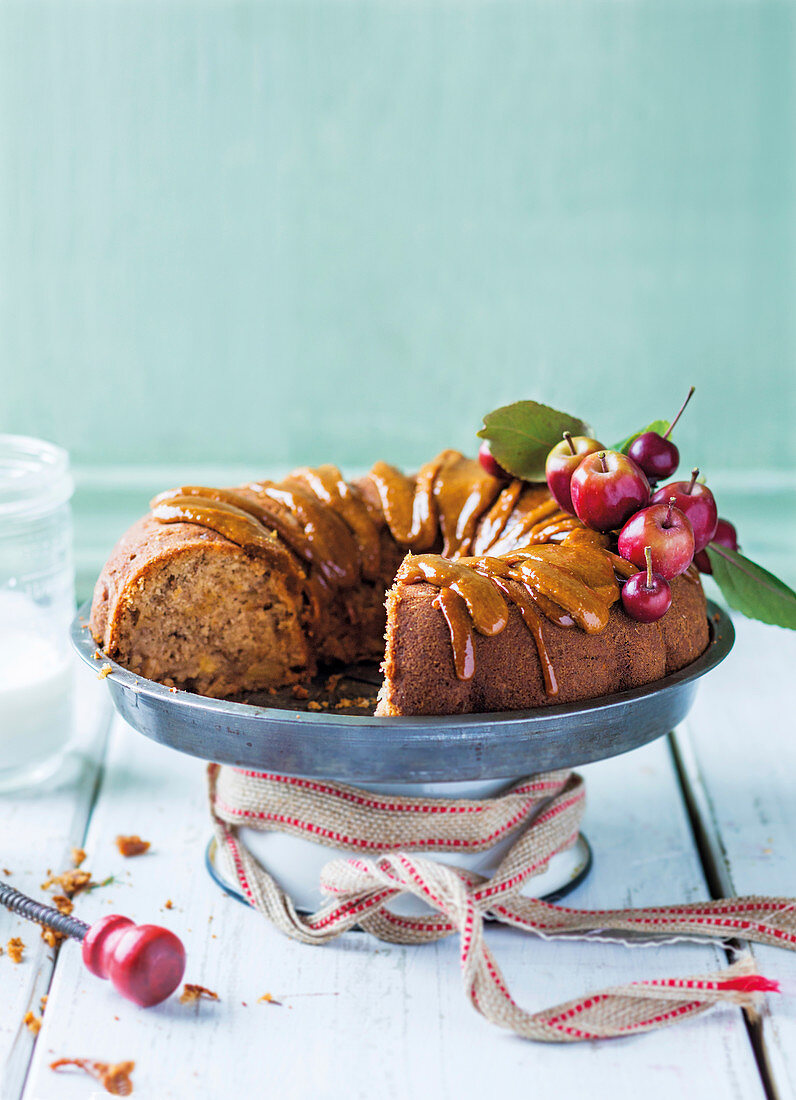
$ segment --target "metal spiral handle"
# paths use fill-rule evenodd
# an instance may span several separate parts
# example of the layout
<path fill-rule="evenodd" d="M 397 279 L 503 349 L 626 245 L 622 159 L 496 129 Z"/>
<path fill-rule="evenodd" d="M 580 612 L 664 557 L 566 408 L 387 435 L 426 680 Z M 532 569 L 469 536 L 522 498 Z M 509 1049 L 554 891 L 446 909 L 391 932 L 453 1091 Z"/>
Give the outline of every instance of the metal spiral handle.
<path fill-rule="evenodd" d="M 33 900 L 10 885 L 0 881 L 0 904 L 23 917 L 43 925 L 81 942 L 89 931 L 89 925 L 79 919 L 62 913 L 56 909 Z"/>

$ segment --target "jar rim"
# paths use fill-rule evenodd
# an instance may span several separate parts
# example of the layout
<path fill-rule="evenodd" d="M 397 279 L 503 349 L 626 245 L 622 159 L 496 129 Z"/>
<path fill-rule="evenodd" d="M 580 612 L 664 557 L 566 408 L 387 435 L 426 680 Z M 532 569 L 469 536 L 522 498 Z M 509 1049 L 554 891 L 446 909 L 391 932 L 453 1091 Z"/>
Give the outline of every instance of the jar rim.
<path fill-rule="evenodd" d="M 69 467 L 69 454 L 65 449 L 55 444 L 31 436 L 0 434 L 0 519 L 28 518 L 48 512 L 69 501 L 75 486 Z"/>

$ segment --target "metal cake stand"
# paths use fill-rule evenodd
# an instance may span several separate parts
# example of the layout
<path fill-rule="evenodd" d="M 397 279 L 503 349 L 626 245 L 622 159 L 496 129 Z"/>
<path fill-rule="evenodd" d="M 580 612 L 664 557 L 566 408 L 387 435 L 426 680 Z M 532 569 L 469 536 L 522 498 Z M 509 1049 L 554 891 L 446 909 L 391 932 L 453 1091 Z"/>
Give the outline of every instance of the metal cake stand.
<path fill-rule="evenodd" d="M 267 698 L 269 703 L 222 701 L 172 689 L 131 673 L 99 652 L 87 628 L 89 604 L 83 605 L 72 625 L 72 639 L 79 656 L 92 668 L 111 665 L 106 681 L 119 714 L 137 731 L 162 744 L 208 761 L 302 776 L 352 782 L 444 782 L 515 777 L 592 762 L 635 749 L 669 732 L 686 716 L 692 704 L 700 678 L 721 662 L 733 646 L 734 632 L 729 615 L 709 601 L 710 642 L 704 654 L 686 668 L 646 686 L 585 702 L 519 711 L 424 717 L 376 718 L 358 708 L 307 710 L 315 699 L 297 700 L 286 694 Z M 353 669 L 336 685 L 335 694 L 342 697 L 375 696 L 373 669 Z"/>
<path fill-rule="evenodd" d="M 329 779 L 388 790 L 410 784 L 425 786 L 427 795 L 441 783 L 437 796 L 478 797 L 484 781 L 509 780 L 549 770 L 574 767 L 628 752 L 668 733 L 685 718 L 693 702 L 700 678 L 725 659 L 735 641 L 731 619 L 722 609 L 708 600 L 710 642 L 705 652 L 686 668 L 646 686 L 585 702 L 518 711 L 448 716 L 377 718 L 372 715 L 380 678 L 377 667 L 355 666 L 317 679 L 304 700 L 287 693 L 248 697 L 246 701 L 217 700 L 173 689 L 131 673 L 98 651 L 87 627 L 89 604 L 81 606 L 70 632 L 77 654 L 92 668 L 111 666 L 106 680 L 117 712 L 137 731 L 159 743 L 207 761 L 312 778 Z M 592 860 L 584 837 L 580 848 L 548 885 L 548 896 L 573 887 L 585 874 Z M 234 892 L 234 885 L 213 860 L 211 844 L 210 861 L 214 876 Z"/>

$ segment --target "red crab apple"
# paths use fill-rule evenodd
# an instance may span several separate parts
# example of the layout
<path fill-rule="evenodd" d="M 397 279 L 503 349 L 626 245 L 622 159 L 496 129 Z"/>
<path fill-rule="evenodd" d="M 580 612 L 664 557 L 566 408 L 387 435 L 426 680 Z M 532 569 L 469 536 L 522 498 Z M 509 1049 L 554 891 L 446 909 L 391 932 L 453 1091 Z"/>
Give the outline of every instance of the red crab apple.
<path fill-rule="evenodd" d="M 620 555 L 641 569 L 646 567 L 645 547 L 651 548 L 653 571 L 668 581 L 684 572 L 692 562 L 694 553 L 694 536 L 689 519 L 675 506 L 673 496 L 668 503 L 656 503 L 638 512 L 628 520 L 618 537 L 618 547 Z"/>
<path fill-rule="evenodd" d="M 642 570 L 628 579 L 622 589 L 621 595 L 623 606 L 630 617 L 638 621 L 646 623 L 657 621 L 668 611 L 672 601 L 670 585 L 662 576 L 653 572 L 651 547 L 647 545 L 644 549 L 647 570 Z"/>
<path fill-rule="evenodd" d="M 646 476 L 630 458 L 618 452 L 601 450 L 582 459 L 571 479 L 571 493 L 573 506 L 577 516 L 587 527 L 600 531 L 608 531 L 619 527 L 634 513 L 649 502 L 650 488 Z"/>
<path fill-rule="evenodd" d="M 603 445 L 596 440 L 583 436 L 574 437 L 568 432 L 564 432 L 564 440 L 552 448 L 547 458 L 545 469 L 547 484 L 550 492 L 562 509 L 573 515 L 575 511 L 572 501 L 570 486 L 572 476 L 584 457 L 604 449 Z"/>
<path fill-rule="evenodd" d="M 649 478 L 656 481 L 673 475 L 679 464 L 679 450 L 669 437 L 693 395 L 696 388 L 692 386 L 684 402 L 671 425 L 664 435 L 652 431 L 644 432 L 633 441 L 628 450 L 629 455 L 639 466 Z"/>
<path fill-rule="evenodd" d="M 478 454 L 478 458 L 481 465 L 485 472 L 491 476 L 503 480 L 509 480 L 511 476 L 497 461 L 492 454 L 489 441 L 485 439 L 480 446 Z"/>
<path fill-rule="evenodd" d="M 653 503 L 666 502 L 674 497 L 676 507 L 687 516 L 694 532 L 695 552 L 702 551 L 714 537 L 718 521 L 717 507 L 712 492 L 704 485 L 697 482 L 699 470 L 695 467 L 689 482 L 685 481 L 673 482 L 658 490 L 652 497 Z"/>
<path fill-rule="evenodd" d="M 717 527 L 712 539 L 711 543 L 720 545 L 735 551 L 739 551 L 739 546 L 736 529 L 732 523 L 719 517 Z M 712 567 L 707 552 L 703 549 L 695 554 L 694 561 L 699 571 L 705 574 L 712 574 Z"/>

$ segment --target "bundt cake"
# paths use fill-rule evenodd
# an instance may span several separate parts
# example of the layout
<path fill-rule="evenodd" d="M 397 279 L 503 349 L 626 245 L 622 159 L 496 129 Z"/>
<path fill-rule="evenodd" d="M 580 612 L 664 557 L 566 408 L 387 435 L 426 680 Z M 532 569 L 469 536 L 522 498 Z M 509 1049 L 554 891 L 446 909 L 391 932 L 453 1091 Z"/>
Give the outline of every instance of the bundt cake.
<path fill-rule="evenodd" d="M 693 661 L 708 645 L 705 599 L 694 567 L 672 583 L 673 606 L 659 623 L 634 622 L 622 609 L 619 584 L 637 569 L 609 551 L 609 539 L 559 509 L 545 486 L 490 476 L 477 462 L 448 449 L 410 477 L 381 461 L 364 477 L 348 483 L 336 467 L 301 468 L 280 482 L 260 481 L 229 489 L 185 486 L 161 494 L 115 547 L 96 584 L 90 622 L 92 634 L 105 653 L 136 674 L 203 695 L 224 697 L 300 684 L 329 663 L 384 659 L 378 714 L 399 715 L 518 709 L 594 697 L 650 682 Z"/>

